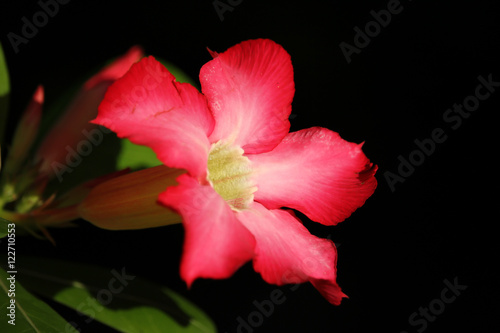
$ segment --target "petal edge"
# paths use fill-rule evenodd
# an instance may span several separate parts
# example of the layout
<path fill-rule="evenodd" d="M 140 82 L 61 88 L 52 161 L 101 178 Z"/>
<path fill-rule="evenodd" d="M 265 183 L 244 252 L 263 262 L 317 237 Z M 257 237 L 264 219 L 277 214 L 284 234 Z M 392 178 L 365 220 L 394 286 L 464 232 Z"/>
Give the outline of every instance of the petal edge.
<path fill-rule="evenodd" d="M 334 225 L 346 219 L 372 195 L 377 185 L 375 174 L 377 167 L 371 163 L 361 150 L 362 144 L 356 144 L 343 140 L 338 133 L 319 127 L 311 128 L 291 133 L 271 152 L 260 154 L 251 154 L 247 155 L 256 171 L 254 180 L 259 188 L 254 194 L 255 200 L 263 204 L 270 209 L 285 207 L 299 210 L 312 220 L 327 225 Z"/>
<path fill-rule="evenodd" d="M 254 256 L 255 238 L 236 218 L 234 213 L 222 198 L 215 192 L 211 186 L 199 184 L 195 179 L 188 175 L 182 175 L 177 179 L 179 186 L 170 187 L 159 196 L 159 202 L 177 212 L 182 216 L 185 233 L 184 247 L 181 264 L 181 276 L 189 287 L 196 278 L 210 278 L 217 279 L 228 278 L 240 267 Z"/>

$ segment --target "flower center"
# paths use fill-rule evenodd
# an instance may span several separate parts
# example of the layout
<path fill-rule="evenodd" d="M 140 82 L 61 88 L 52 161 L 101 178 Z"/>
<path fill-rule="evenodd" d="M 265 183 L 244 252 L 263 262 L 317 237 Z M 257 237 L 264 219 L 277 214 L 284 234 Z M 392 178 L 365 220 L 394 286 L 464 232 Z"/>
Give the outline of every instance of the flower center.
<path fill-rule="evenodd" d="M 258 188 L 252 184 L 250 179 L 252 172 L 249 159 L 243 155 L 244 151 L 239 147 L 219 141 L 212 145 L 208 158 L 208 180 L 217 193 L 230 205 L 233 210 L 241 210 L 247 208 L 249 204 L 253 201 L 253 194 Z"/>

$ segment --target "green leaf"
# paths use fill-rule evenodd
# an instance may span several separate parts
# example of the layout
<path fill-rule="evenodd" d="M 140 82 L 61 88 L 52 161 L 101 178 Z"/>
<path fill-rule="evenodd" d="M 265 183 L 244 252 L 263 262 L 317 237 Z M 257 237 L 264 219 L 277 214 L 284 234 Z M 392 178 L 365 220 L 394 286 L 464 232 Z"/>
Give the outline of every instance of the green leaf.
<path fill-rule="evenodd" d="M 96 320 L 109 326 L 121 332 L 132 333 L 146 332 L 151 333 L 159 332 L 200 333 L 217 332 L 213 322 L 198 308 L 177 294 L 167 288 L 132 275 L 125 267 L 110 269 L 52 259 L 23 257 L 18 259 L 18 270 L 24 284 L 33 291 L 87 315 L 86 319 L 82 319 L 81 327 L 84 332 L 85 322 Z"/>
<path fill-rule="evenodd" d="M 2 317 L 0 320 L 0 332 L 78 332 L 48 305 L 31 294 L 17 281 L 18 274 L 8 274 L 8 273 L 0 267 L 0 305 Z M 7 308 L 14 303 L 14 309 Z M 12 289 L 11 281 L 15 281 L 14 286 Z M 14 275 L 14 280 L 7 279 Z M 8 316 L 12 313 L 14 316 Z M 11 324 L 15 322 L 15 326 Z"/>
<path fill-rule="evenodd" d="M 10 91 L 10 84 L 7 65 L 5 59 L 3 49 L 1 43 L 0 44 L 0 96 L 7 95 Z"/>
<path fill-rule="evenodd" d="M 123 139 L 121 142 L 121 149 L 119 155 L 117 159 L 116 166 L 117 170 L 121 170 L 126 168 L 130 168 L 136 170 L 156 166 L 163 163 L 157 159 L 156 155 L 152 149 L 146 146 L 142 146 L 134 144 L 127 139 Z"/>
<path fill-rule="evenodd" d="M 8 224 L 11 222 L 0 217 L 0 238 L 6 237 L 8 233 Z"/>
<path fill-rule="evenodd" d="M 2 145 L 4 136 L 5 126 L 7 120 L 9 100 L 10 87 L 10 83 L 7 65 L 5 59 L 1 42 L 0 44 L 0 145 Z"/>

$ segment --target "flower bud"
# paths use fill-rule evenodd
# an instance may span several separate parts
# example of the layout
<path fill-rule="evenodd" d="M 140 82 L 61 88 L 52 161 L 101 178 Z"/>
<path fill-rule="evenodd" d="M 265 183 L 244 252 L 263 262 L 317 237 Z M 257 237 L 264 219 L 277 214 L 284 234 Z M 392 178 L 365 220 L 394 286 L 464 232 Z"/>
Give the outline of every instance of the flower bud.
<path fill-rule="evenodd" d="M 78 210 L 80 217 L 101 228 L 113 230 L 142 229 L 178 223 L 182 221 L 181 217 L 176 213 L 158 203 L 157 198 L 161 192 L 165 191 L 167 187 L 177 185 L 176 178 L 187 171 L 169 168 L 163 165 L 158 166 L 134 172 L 104 182 L 93 188 L 83 202 L 79 205 Z"/>

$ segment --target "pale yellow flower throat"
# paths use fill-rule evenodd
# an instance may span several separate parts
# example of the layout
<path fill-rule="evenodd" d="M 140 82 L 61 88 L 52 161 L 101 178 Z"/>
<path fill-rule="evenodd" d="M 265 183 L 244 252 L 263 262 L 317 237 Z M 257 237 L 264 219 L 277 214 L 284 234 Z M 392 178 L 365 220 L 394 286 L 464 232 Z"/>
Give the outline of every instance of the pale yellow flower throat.
<path fill-rule="evenodd" d="M 258 189 L 251 181 L 252 170 L 249 159 L 243 155 L 244 152 L 242 148 L 219 141 L 219 142 L 212 144 L 208 159 L 208 180 L 217 193 L 230 205 L 232 209 L 237 211 L 247 208 L 253 200 L 253 193 Z"/>

